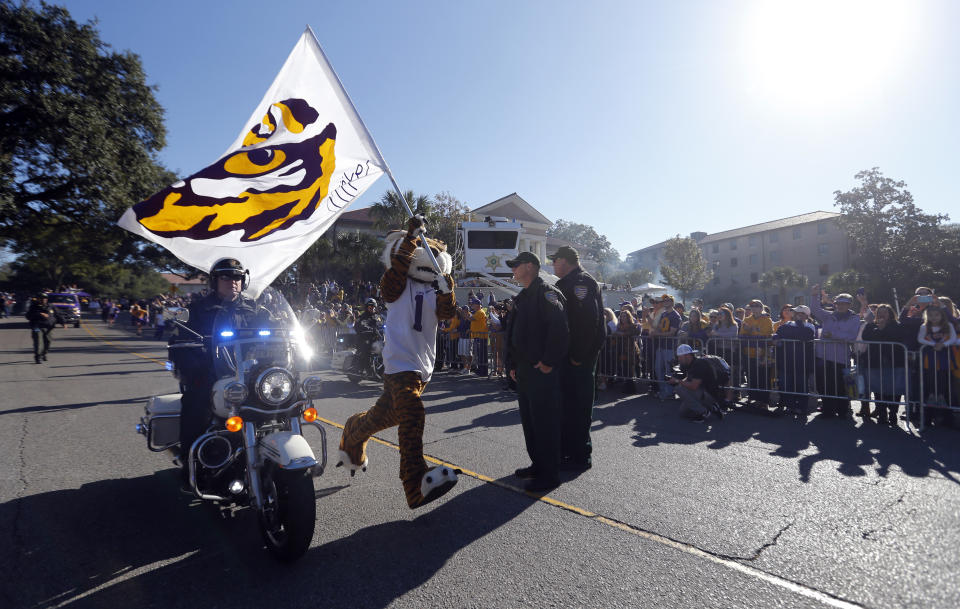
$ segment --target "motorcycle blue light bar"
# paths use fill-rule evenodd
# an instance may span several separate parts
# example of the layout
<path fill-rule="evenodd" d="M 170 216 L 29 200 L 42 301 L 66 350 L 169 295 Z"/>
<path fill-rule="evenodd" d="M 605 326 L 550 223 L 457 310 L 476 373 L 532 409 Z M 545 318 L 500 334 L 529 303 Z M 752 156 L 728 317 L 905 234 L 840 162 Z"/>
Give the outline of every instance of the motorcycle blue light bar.
<path fill-rule="evenodd" d="M 231 330 L 225 330 L 220 332 L 220 336 L 226 338 L 233 337 L 235 333 Z"/>
<path fill-rule="evenodd" d="M 260 330 L 258 333 L 259 336 L 269 336 L 271 335 L 271 331 L 269 330 Z"/>

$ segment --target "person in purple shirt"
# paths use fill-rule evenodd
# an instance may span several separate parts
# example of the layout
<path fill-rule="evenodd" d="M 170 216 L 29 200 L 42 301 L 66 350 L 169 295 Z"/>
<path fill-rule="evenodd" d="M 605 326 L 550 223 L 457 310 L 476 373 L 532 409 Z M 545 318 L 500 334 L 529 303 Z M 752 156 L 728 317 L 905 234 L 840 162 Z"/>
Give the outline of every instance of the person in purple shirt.
<path fill-rule="evenodd" d="M 826 294 L 821 292 L 819 284 L 813 287 L 811 297 L 811 314 L 819 320 L 821 325 L 820 338 L 823 342 L 818 342 L 815 347 L 815 369 L 817 389 L 822 401 L 822 415 L 827 416 L 852 417 L 850 398 L 843 397 L 846 393 L 844 378 L 844 369 L 850 365 L 850 347 L 848 343 L 857 340 L 861 322 L 860 317 L 849 310 L 853 301 L 852 295 L 844 293 L 838 294 L 833 300 L 835 310 L 831 312 L 822 308 L 821 299 Z"/>
<path fill-rule="evenodd" d="M 781 397 L 781 404 L 786 410 L 795 415 L 805 415 L 807 375 L 813 365 L 813 342 L 817 330 L 808 320 L 810 308 L 802 304 L 791 308 L 792 320 L 780 325 L 773 337 L 778 371 L 777 375 Z"/>

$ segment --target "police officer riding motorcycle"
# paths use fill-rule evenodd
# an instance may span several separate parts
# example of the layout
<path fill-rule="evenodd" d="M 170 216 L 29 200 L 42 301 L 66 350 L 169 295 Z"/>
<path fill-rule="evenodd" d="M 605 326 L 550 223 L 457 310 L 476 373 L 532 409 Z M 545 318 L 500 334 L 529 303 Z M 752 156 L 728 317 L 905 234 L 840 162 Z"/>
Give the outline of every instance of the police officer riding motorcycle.
<path fill-rule="evenodd" d="M 355 321 L 354 328 L 357 336 L 356 341 L 357 354 L 353 361 L 354 371 L 358 374 L 366 374 L 374 369 L 376 365 L 370 360 L 374 342 L 383 338 L 380 329 L 380 320 L 376 313 L 377 303 L 375 299 L 369 297 L 365 303 L 365 310 Z"/>
<path fill-rule="evenodd" d="M 210 270 L 210 293 L 172 320 L 179 330 L 169 343 L 170 359 L 182 393 L 151 398 L 137 431 L 146 436 L 151 451 L 170 450 L 181 465 L 181 485 L 184 493 L 228 507 L 249 505 L 258 511 L 261 531 L 268 549 L 281 561 L 295 560 L 309 547 L 315 525 L 316 505 L 312 476 L 321 474 L 326 462 L 325 434 L 310 400 L 321 395 L 321 379 L 309 376 L 301 380 L 298 370 L 308 359 L 309 348 L 291 307 L 280 293 L 267 287 L 255 301 L 242 295 L 250 275 L 236 259 L 219 259 Z M 322 435 L 322 458 L 319 462 L 301 433 L 304 426 L 315 426 Z"/>

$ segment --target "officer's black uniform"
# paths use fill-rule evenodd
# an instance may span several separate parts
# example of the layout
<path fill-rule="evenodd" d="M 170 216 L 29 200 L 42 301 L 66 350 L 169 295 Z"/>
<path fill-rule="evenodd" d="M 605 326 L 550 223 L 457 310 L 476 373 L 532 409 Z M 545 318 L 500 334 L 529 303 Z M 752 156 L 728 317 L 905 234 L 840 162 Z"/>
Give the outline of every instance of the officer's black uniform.
<path fill-rule="evenodd" d="M 41 360 L 46 361 L 51 342 L 50 336 L 56 323 L 56 315 L 54 309 L 48 304 L 38 299 L 31 303 L 26 315 L 31 330 L 35 360 L 37 364 L 41 363 Z M 44 313 L 48 317 L 43 317 Z M 42 340 L 42 350 L 41 347 L 41 338 Z"/>
<path fill-rule="evenodd" d="M 602 297 L 599 286 L 592 276 L 578 266 L 557 282 L 556 287 L 561 290 L 566 300 L 566 311 L 570 335 L 569 340 L 569 357 L 563 359 L 561 366 L 561 384 L 563 400 L 562 459 L 574 467 L 590 467 L 592 463 L 592 446 L 589 432 L 592 421 L 592 411 L 595 395 L 595 371 L 598 358 L 606 337 Z M 580 363 L 575 366 L 572 361 Z"/>
<path fill-rule="evenodd" d="M 171 359 L 177 367 L 182 390 L 180 424 L 180 440 L 181 454 L 185 457 L 194 441 L 207 430 L 212 418 L 211 401 L 211 391 L 216 380 L 211 352 L 197 347 L 171 349 Z M 216 318 L 222 313 L 229 316 L 229 324 L 236 328 L 246 327 L 255 314 L 256 310 L 254 301 L 241 297 L 234 301 L 224 303 L 214 291 L 189 307 L 190 315 L 187 326 L 195 332 L 206 337 L 214 335 Z M 170 338 L 172 345 L 179 340 L 194 341 L 197 337 L 184 333 Z"/>
<path fill-rule="evenodd" d="M 354 329 L 357 335 L 357 356 L 354 365 L 354 369 L 358 372 L 362 373 L 369 370 L 370 354 L 373 341 L 378 337 L 378 319 L 375 313 L 365 310 L 356 320 L 354 324 Z"/>
<path fill-rule="evenodd" d="M 562 293 L 538 277 L 514 299 L 514 311 L 509 319 L 507 331 L 508 342 L 507 371 L 515 370 L 518 384 L 518 403 L 527 451 L 531 459 L 537 480 L 549 484 L 557 484 L 559 479 L 561 420 L 560 372 L 559 366 L 566 357 L 568 344 L 568 330 Z M 546 374 L 534 367 L 539 362 L 554 369 Z"/>

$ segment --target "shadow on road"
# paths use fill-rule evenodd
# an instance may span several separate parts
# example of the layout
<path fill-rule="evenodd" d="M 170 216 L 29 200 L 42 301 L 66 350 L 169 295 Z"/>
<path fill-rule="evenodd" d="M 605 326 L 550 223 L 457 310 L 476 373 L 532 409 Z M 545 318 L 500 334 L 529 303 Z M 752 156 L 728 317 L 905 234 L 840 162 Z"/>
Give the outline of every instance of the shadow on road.
<path fill-rule="evenodd" d="M 38 412 L 41 413 L 74 410 L 96 406 L 109 405 L 115 405 L 144 404 L 153 395 L 130 398 L 125 398 L 114 400 L 108 400 L 71 404 L 45 405 L 34 405 L 0 411 L 0 416 L 12 414 L 21 414 Z"/>
<path fill-rule="evenodd" d="M 431 579 L 460 550 L 505 524 L 536 502 L 487 483 L 465 491 L 412 519 L 374 525 L 310 550 L 299 562 L 286 566 L 278 564 L 263 549 L 252 510 L 243 510 L 233 519 L 221 519 L 210 506 L 193 503 L 177 493 L 174 469 L 148 477 L 99 481 L 76 489 L 34 495 L 0 505 L 0 525 L 13 541 L 3 560 L 4 577 L 0 583 L 0 604 L 10 607 L 49 607 L 70 601 L 70 607 L 263 607 L 280 606 L 383 607 Z M 318 529 L 325 526 L 326 499 L 342 487 L 318 490 Z"/>
<path fill-rule="evenodd" d="M 635 431 L 634 445 L 640 448 L 665 444 L 691 445 L 704 443 L 708 448 L 717 450 L 752 440 L 774 446 L 771 455 L 796 460 L 799 479 L 809 483 L 813 466 L 822 461 L 837 462 L 837 471 L 843 475 L 853 477 L 865 476 L 870 466 L 884 478 L 894 464 L 909 476 L 923 477 L 935 472 L 960 485 L 960 447 L 955 430 L 931 429 L 918 436 L 907 432 L 903 427 L 893 428 L 871 422 L 855 425 L 853 421 L 815 415 L 807 420 L 754 414 L 742 410 L 729 414 L 721 421 L 711 417 L 706 423 L 694 423 L 680 417 L 678 401 L 661 402 L 652 398 L 638 397 L 594 409 L 594 430 L 610 426 L 632 425 Z"/>

